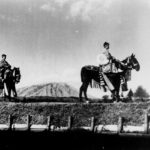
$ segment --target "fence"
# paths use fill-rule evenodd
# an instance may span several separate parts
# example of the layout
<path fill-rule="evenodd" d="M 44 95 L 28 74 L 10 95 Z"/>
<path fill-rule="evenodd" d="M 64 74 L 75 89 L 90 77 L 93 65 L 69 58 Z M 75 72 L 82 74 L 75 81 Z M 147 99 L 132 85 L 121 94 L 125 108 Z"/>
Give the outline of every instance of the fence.
<path fill-rule="evenodd" d="M 57 127 L 52 124 L 52 116 L 48 116 L 47 119 L 47 124 L 43 125 L 32 124 L 31 121 L 32 121 L 32 117 L 29 115 L 27 115 L 25 124 L 15 124 L 14 119 L 12 115 L 9 115 L 7 124 L 0 124 L 0 131 L 8 130 L 11 131 L 34 131 L 38 132 L 43 131 L 64 131 L 78 129 L 85 129 L 90 131 L 93 132 L 105 134 L 120 134 L 143 135 L 150 136 L 149 131 L 149 127 L 150 115 L 147 113 L 145 113 L 144 122 L 143 126 L 138 127 L 138 128 L 134 126 L 131 127 L 137 128 L 132 132 L 128 132 L 128 131 L 127 127 L 130 127 L 128 126 L 124 126 L 124 119 L 126 118 L 120 117 L 118 119 L 118 123 L 117 125 L 113 125 L 113 129 L 107 129 L 111 126 L 109 125 L 96 125 L 96 119 L 95 117 L 91 117 L 91 122 L 89 127 L 83 127 L 77 128 L 73 127 L 73 123 L 74 119 L 72 116 L 68 116 L 68 123 L 66 127 Z"/>

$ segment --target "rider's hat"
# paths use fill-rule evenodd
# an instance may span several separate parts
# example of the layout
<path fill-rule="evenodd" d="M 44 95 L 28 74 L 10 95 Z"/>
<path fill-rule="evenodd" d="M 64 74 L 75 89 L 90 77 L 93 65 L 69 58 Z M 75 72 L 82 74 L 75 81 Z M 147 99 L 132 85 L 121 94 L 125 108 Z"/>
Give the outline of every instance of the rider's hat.
<path fill-rule="evenodd" d="M 106 47 L 104 46 L 109 45 L 109 43 L 108 42 L 104 42 L 103 46 Z"/>
<path fill-rule="evenodd" d="M 2 54 L 2 58 L 4 55 L 6 58 L 7 55 L 6 54 Z"/>

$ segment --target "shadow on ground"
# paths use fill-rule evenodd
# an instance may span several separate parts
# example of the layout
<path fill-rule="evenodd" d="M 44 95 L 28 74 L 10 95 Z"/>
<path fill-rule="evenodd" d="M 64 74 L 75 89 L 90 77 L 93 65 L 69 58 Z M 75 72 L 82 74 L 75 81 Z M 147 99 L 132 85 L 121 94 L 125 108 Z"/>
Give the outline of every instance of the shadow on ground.
<path fill-rule="evenodd" d="M 12 149 L 19 150 L 23 148 L 24 149 L 44 149 L 42 150 L 49 149 L 57 149 L 62 150 L 60 149 L 69 150 L 104 150 L 102 149 L 109 150 L 131 150 L 135 149 L 142 150 L 148 150 L 150 146 L 149 137 L 123 137 L 125 136 L 120 137 L 119 135 L 105 135 L 93 133 L 89 131 L 81 130 L 74 130 L 76 131 L 55 132 L 40 132 L 42 133 L 19 131 L 6 131 L 0 132 L 0 148 L 3 149 Z"/>
<path fill-rule="evenodd" d="M 20 102 L 27 103 L 42 102 L 54 102 L 58 103 L 56 102 L 67 103 L 78 103 L 82 102 L 86 103 L 87 101 L 84 97 L 81 102 L 79 98 L 80 97 L 57 97 L 41 96 L 34 96 L 36 97 L 32 96 L 34 97 L 15 97 L 17 98 L 12 97 L 11 99 L 7 98 L 8 97 L 4 98 L 0 97 L 0 101 L 3 102 L 3 101 L 6 102 Z M 89 98 L 88 101 L 90 103 L 112 103 L 116 101 L 112 99 L 105 99 L 93 98 Z M 126 103 L 130 102 L 134 102 L 132 100 L 125 98 L 123 98 L 118 101 L 119 103 L 119 101 L 122 102 Z"/>

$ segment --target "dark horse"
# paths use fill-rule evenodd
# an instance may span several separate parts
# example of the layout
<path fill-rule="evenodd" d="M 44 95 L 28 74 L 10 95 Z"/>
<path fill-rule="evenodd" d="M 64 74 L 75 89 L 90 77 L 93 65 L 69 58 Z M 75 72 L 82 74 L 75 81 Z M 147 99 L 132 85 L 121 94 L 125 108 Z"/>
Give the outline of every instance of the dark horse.
<path fill-rule="evenodd" d="M 17 97 L 16 86 L 14 85 L 20 82 L 21 75 L 20 73 L 20 69 L 15 67 L 13 69 L 7 68 L 9 69 L 6 69 L 4 73 L 4 76 L 3 85 L 4 83 L 3 87 L 4 93 L 4 97 L 9 97 L 7 98 L 11 99 L 11 92 L 13 92 L 13 96 L 16 97 Z"/>
<path fill-rule="evenodd" d="M 111 91 L 113 99 L 115 99 L 117 102 L 119 99 L 119 93 L 121 82 L 120 80 L 121 76 L 125 76 L 125 73 L 129 70 L 136 69 L 134 70 L 138 71 L 140 70 L 140 66 L 138 60 L 134 57 L 136 56 L 132 54 L 132 55 L 128 57 L 122 61 L 121 62 L 125 65 L 121 65 L 121 63 L 116 61 L 116 67 L 124 71 L 117 73 L 107 73 L 105 74 L 108 78 L 114 87 L 114 90 Z M 100 82 L 99 67 L 97 66 L 92 66 L 88 65 L 90 66 L 83 66 L 81 70 L 81 76 L 82 86 L 81 84 L 79 95 L 80 101 L 82 101 L 82 93 L 84 93 L 85 99 L 88 100 L 87 93 L 87 91 L 88 85 L 92 83 L 92 80 L 96 81 L 98 83 Z M 124 67 L 125 66 L 127 67 Z"/>

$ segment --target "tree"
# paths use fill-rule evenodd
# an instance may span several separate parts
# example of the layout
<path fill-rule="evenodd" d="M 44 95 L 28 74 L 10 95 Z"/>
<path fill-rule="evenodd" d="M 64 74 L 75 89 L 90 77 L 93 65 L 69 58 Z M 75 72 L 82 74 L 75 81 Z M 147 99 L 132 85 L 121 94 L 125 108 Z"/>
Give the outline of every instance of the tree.
<path fill-rule="evenodd" d="M 133 89 L 130 89 L 127 95 L 128 98 L 131 99 L 132 99 L 132 98 L 134 94 L 132 90 Z"/>
<path fill-rule="evenodd" d="M 141 86 L 138 86 L 134 94 L 134 97 L 143 98 L 148 98 L 149 96 L 149 95 L 145 89 Z"/>

